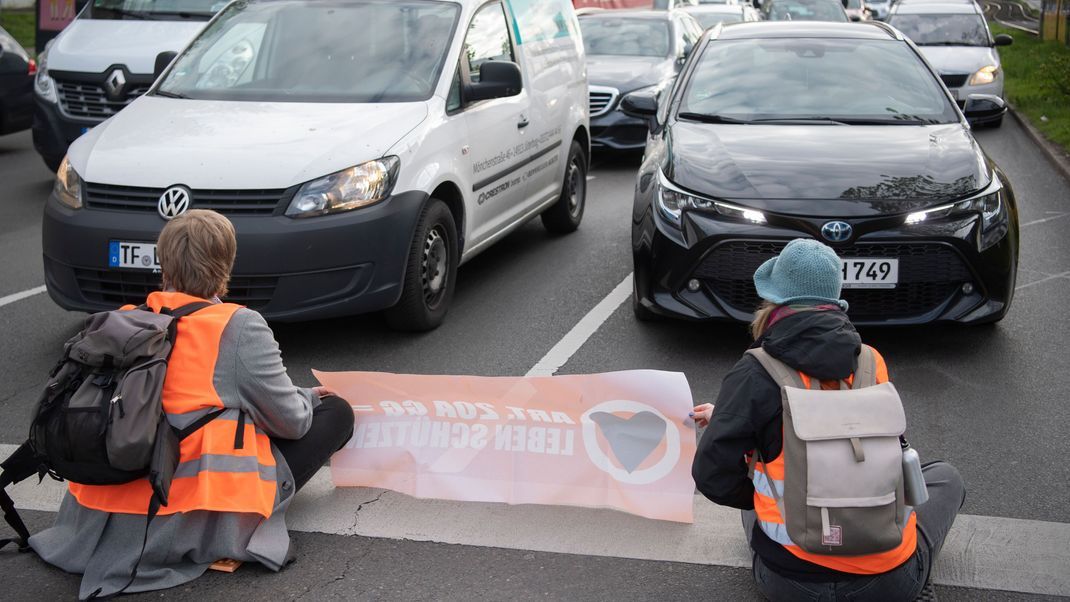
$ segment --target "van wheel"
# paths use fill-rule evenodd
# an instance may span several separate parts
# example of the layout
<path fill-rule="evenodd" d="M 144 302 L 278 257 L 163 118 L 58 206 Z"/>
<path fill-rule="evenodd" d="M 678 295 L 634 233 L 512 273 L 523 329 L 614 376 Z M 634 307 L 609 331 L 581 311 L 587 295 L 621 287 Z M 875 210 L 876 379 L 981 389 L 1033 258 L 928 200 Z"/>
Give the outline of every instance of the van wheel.
<path fill-rule="evenodd" d="M 439 326 L 445 318 L 454 290 L 459 257 L 456 228 L 453 216 L 444 202 L 431 198 L 422 211 L 411 246 L 405 273 L 401 297 L 397 304 L 386 311 L 386 319 L 391 328 L 403 331 L 419 332 L 431 330 Z"/>
<path fill-rule="evenodd" d="M 561 234 L 571 233 L 579 227 L 584 212 L 587 186 L 587 164 L 583 149 L 578 142 L 573 141 L 569 153 L 561 195 L 556 203 L 544 211 L 541 216 L 544 227 L 552 233 Z"/>

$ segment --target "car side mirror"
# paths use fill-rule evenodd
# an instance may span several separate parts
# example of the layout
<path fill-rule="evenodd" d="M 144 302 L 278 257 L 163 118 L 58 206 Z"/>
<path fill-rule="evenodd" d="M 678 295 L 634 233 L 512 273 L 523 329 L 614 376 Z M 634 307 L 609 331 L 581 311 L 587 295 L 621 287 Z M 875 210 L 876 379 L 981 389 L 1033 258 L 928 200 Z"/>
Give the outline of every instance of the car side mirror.
<path fill-rule="evenodd" d="M 1012 36 L 1007 34 L 997 34 L 994 39 L 994 46 L 1008 46 L 1012 44 L 1014 40 Z"/>
<path fill-rule="evenodd" d="M 998 117 L 1007 112 L 1007 107 L 1005 101 L 998 96 L 987 94 L 970 94 L 967 98 L 963 111 L 964 114 L 968 120 L 985 120 Z"/>
<path fill-rule="evenodd" d="M 523 86 L 520 68 L 516 63 L 507 61 L 487 61 L 480 66 L 479 73 L 480 80 L 464 86 L 464 98 L 466 102 L 470 102 L 515 96 L 520 94 Z"/>
<path fill-rule="evenodd" d="M 158 54 L 155 60 L 153 74 L 154 80 L 158 79 L 170 64 L 177 56 L 177 52 L 171 51 L 166 51 Z"/>
<path fill-rule="evenodd" d="M 853 14 L 849 16 L 850 21 L 854 22 L 858 22 L 862 21 L 861 15 Z"/>
<path fill-rule="evenodd" d="M 658 103 L 656 94 L 646 91 L 640 91 L 627 94 L 622 98 L 620 106 L 622 112 L 631 117 L 635 118 L 649 120 L 652 124 L 657 113 L 658 107 Z"/>

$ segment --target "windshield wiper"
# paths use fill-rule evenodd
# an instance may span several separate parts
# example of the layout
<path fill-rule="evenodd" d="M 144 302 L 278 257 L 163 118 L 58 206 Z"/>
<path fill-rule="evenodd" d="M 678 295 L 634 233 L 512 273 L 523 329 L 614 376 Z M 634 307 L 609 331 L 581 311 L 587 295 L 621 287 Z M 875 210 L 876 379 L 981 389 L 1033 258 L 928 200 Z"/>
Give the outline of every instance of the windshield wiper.
<path fill-rule="evenodd" d="M 180 99 L 188 99 L 189 97 L 182 94 L 168 91 L 158 90 L 153 93 L 154 96 L 159 96 L 167 98 Z"/>
<path fill-rule="evenodd" d="M 150 20 L 151 18 L 146 13 L 142 12 L 131 11 L 119 8 L 99 8 L 95 10 L 107 11 L 116 15 L 128 18 L 140 20 Z"/>
<path fill-rule="evenodd" d="M 841 118 L 839 122 L 849 125 L 922 125 L 928 122 L 920 119 L 912 118 Z"/>
<path fill-rule="evenodd" d="M 971 43 L 951 41 L 944 41 L 940 42 L 932 42 L 916 44 L 919 46 L 959 46 L 976 47 L 983 46 L 985 45 Z"/>
<path fill-rule="evenodd" d="M 197 19 L 206 20 L 211 18 L 212 14 L 182 11 L 156 11 L 152 11 L 152 15 L 177 16 L 183 19 Z"/>
<path fill-rule="evenodd" d="M 720 115 L 689 112 L 679 112 L 678 117 L 683 119 L 705 123 L 722 124 L 744 124 L 751 123 L 751 121 L 722 116 Z"/>
<path fill-rule="evenodd" d="M 790 124 L 814 124 L 841 125 L 847 125 L 846 121 L 827 117 L 779 117 L 777 118 L 762 118 L 753 120 L 752 123 L 767 123 Z"/>

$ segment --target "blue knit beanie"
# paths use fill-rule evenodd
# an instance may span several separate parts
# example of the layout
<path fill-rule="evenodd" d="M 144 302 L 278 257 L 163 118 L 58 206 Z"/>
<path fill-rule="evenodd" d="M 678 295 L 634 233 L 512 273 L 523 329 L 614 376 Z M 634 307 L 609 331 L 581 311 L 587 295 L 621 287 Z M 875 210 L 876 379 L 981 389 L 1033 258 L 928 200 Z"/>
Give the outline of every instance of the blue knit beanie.
<path fill-rule="evenodd" d="M 818 241 L 811 239 L 795 239 L 788 243 L 779 255 L 763 263 L 756 271 L 753 278 L 758 295 L 764 300 L 780 305 L 811 302 L 836 304 L 846 311 L 848 306 L 846 301 L 839 298 L 842 286 L 842 262 L 833 249 Z"/>

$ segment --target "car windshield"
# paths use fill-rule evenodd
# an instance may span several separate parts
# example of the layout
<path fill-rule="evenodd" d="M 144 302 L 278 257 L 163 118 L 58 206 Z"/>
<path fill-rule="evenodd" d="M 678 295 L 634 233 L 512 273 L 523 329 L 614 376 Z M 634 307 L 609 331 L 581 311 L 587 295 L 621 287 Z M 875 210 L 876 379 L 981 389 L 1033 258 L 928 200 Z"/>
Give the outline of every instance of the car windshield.
<path fill-rule="evenodd" d="M 692 13 L 692 15 L 700 24 L 704 29 L 708 29 L 720 23 L 729 24 L 743 21 L 740 11 L 735 12 L 714 12 Z"/>
<path fill-rule="evenodd" d="M 848 20 L 843 10 L 835 0 L 788 0 L 774 2 L 767 16 L 767 20 L 818 21 L 846 22 Z"/>
<path fill-rule="evenodd" d="M 224 11 L 178 59 L 157 90 L 158 95 L 186 98 L 221 100 L 315 102 L 407 102 L 430 98 L 443 66 L 459 8 L 453 3 L 433 1 L 335 0 L 274 0 L 266 2 L 237 2 Z"/>
<path fill-rule="evenodd" d="M 734 0 L 699 0 L 699 4 L 702 5 L 719 4 L 723 5 L 728 4 L 734 4 L 738 3 Z"/>
<path fill-rule="evenodd" d="M 681 119 L 716 122 L 771 122 L 782 120 L 885 124 L 930 123 L 953 123 L 958 116 L 937 80 L 908 45 L 892 40 L 826 39 L 770 39 L 721 40 L 708 44 L 685 88 L 678 114 Z"/>
<path fill-rule="evenodd" d="M 226 0 L 94 0 L 89 8 L 81 17 L 96 20 L 180 20 L 185 19 L 206 20 L 228 4 Z"/>
<path fill-rule="evenodd" d="M 863 9 L 863 5 L 862 0 L 843 0 L 843 4 L 846 9 Z"/>
<path fill-rule="evenodd" d="M 980 15 L 972 14 L 896 14 L 888 21 L 917 45 L 947 45 L 988 46 L 990 42 L 986 24 Z"/>
<path fill-rule="evenodd" d="M 594 18 L 580 18 L 580 27 L 586 51 L 588 55 L 605 55 L 667 57 L 670 53 L 670 35 L 668 22 L 662 20 L 616 17 L 600 17 Z"/>

